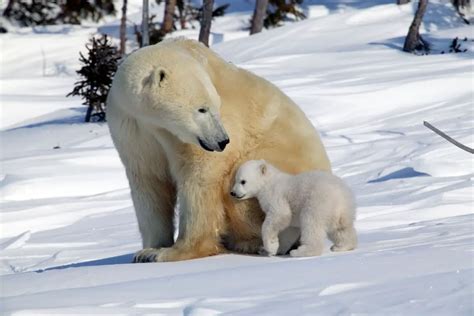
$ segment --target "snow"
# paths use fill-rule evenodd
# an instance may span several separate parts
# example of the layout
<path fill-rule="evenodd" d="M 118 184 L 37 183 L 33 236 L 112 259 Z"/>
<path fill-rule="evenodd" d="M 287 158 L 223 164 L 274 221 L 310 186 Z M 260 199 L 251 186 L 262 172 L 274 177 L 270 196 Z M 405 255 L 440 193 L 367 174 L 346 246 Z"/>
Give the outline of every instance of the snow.
<path fill-rule="evenodd" d="M 310 19 L 248 37 L 242 28 L 249 20 L 252 4 L 243 0 L 227 15 L 215 20 L 213 48 L 227 59 L 272 81 L 298 103 L 321 133 L 336 174 L 342 176 L 354 190 L 358 201 L 357 227 L 361 244 L 356 251 L 336 254 L 327 250 L 321 257 L 296 259 L 285 257 L 265 257 L 230 254 L 181 262 L 146 264 L 130 264 L 133 254 L 141 244 L 126 177 L 106 125 L 82 123 L 85 110 L 79 98 L 65 98 L 75 80 L 79 52 L 90 35 L 102 30 L 117 37 L 118 17 L 100 25 L 15 29 L 1 36 L 0 98 L 1 102 L 0 249 L 0 312 L 6 315 L 105 314 L 204 315 L 331 315 L 335 314 L 408 315 L 472 315 L 474 311 L 473 159 L 471 155 L 450 144 L 423 126 L 424 119 L 464 144 L 474 147 L 473 43 L 466 42 L 469 52 L 462 54 L 437 54 L 447 48 L 454 37 L 474 37 L 472 26 L 465 25 L 454 14 L 449 4 L 431 1 L 422 30 L 426 38 L 433 42 L 435 55 L 421 56 L 405 54 L 400 49 L 413 15 L 413 4 L 397 6 L 390 1 L 308 1 L 305 10 Z M 130 21 L 140 21 L 140 0 L 130 1 Z M 178 31 L 174 35 L 197 36 L 197 30 Z"/>

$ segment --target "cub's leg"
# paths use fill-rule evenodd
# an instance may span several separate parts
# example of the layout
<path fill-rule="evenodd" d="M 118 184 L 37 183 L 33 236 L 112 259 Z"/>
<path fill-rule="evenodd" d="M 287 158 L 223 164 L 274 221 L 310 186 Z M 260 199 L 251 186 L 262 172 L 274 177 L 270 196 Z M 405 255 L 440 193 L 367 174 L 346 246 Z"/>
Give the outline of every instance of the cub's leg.
<path fill-rule="evenodd" d="M 289 227 L 283 230 L 279 235 L 279 246 L 277 254 L 279 255 L 283 255 L 287 254 L 298 242 L 300 237 L 300 228 L 298 227 L 289 226 Z"/>
<path fill-rule="evenodd" d="M 262 235 L 263 245 L 264 249 L 268 255 L 272 256 L 276 255 L 279 248 L 279 242 L 278 235 L 286 228 L 290 225 L 291 221 L 291 211 L 287 203 L 281 203 L 278 205 L 278 209 L 271 209 L 266 212 L 266 216 L 262 226 Z"/>
<path fill-rule="evenodd" d="M 290 256 L 295 257 L 299 257 L 318 256 L 322 254 L 324 247 L 324 240 L 326 236 L 325 228 L 322 222 L 317 215 L 318 212 L 310 208 L 306 208 L 301 211 L 300 217 L 301 229 L 301 235 L 300 246 L 296 249 L 290 251 Z"/>
<path fill-rule="evenodd" d="M 331 247 L 331 251 L 337 252 L 342 251 L 347 251 L 355 249 L 357 245 L 357 234 L 355 229 L 352 223 L 345 226 L 341 226 L 329 232 L 328 235 L 329 239 L 335 244 Z"/>

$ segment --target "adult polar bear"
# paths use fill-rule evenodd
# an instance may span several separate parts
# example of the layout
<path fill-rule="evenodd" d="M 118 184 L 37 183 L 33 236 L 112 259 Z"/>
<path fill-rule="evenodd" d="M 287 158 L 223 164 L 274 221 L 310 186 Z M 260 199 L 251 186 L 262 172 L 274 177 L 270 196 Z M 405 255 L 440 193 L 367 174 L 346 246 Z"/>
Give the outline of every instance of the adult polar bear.
<path fill-rule="evenodd" d="M 179 38 L 167 40 L 134 52 L 121 64 L 114 78 L 107 102 L 107 117 L 112 137 L 126 170 L 144 248 L 135 255 L 135 262 L 184 260 L 218 254 L 225 251 L 221 241 L 224 236 L 230 241 L 231 248 L 245 252 L 256 252 L 261 242 L 260 231 L 263 215 L 256 200 L 242 201 L 233 200 L 229 193 L 233 176 L 241 163 L 251 159 L 264 159 L 291 174 L 313 169 L 330 170 L 329 160 L 317 132 L 298 106 L 275 86 L 264 79 L 225 61 L 209 49 L 196 41 Z M 174 243 L 174 209 L 179 199 L 179 235 Z"/>

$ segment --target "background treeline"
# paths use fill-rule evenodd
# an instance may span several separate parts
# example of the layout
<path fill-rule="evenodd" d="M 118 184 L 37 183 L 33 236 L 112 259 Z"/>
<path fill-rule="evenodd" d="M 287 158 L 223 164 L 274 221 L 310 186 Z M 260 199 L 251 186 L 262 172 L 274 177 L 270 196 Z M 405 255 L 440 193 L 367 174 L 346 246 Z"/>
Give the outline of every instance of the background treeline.
<path fill-rule="evenodd" d="M 121 44 L 117 48 L 107 36 L 92 37 L 86 45 L 87 55 L 80 54 L 81 69 L 77 71 L 80 78 L 69 95 L 76 95 L 82 97 L 87 108 L 85 121 L 105 121 L 106 98 L 119 62 L 127 53 L 127 11 L 128 1 L 98 0 L 8 0 L 2 14 L 3 18 L 20 27 L 61 24 L 80 24 L 85 20 L 97 22 L 107 16 L 121 14 L 119 31 Z M 137 45 L 131 45 L 141 47 L 158 43 L 173 31 L 199 27 L 199 41 L 208 46 L 213 19 L 224 15 L 232 4 L 232 0 L 217 7 L 213 0 L 192 1 L 188 0 L 151 0 L 158 4 L 163 4 L 163 17 L 161 21 L 156 21 L 156 16 L 149 14 L 149 0 L 143 0 L 141 25 L 134 25 L 134 34 Z M 301 7 L 305 0 L 255 0 L 255 6 L 248 27 L 250 35 L 261 32 L 265 28 L 279 27 L 286 22 L 292 22 L 307 18 Z M 419 31 L 429 0 L 418 0 L 416 12 L 405 39 L 403 50 L 407 52 L 421 55 L 430 54 L 430 44 L 420 35 Z M 470 0 L 451 0 L 459 16 L 469 24 Z M 455 38 L 448 49 L 441 52 L 461 53 L 465 51 L 460 43 L 469 40 Z M 393 0 L 400 5 L 407 5 L 411 0 Z M 0 33 L 7 32 L 6 28 L 0 25 Z"/>

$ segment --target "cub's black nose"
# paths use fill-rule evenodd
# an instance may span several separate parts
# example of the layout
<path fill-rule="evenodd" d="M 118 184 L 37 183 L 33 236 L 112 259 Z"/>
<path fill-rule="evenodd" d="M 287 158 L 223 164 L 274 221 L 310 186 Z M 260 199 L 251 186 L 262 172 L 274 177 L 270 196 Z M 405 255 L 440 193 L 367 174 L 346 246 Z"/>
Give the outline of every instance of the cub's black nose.
<path fill-rule="evenodd" d="M 222 141 L 218 142 L 219 148 L 222 150 L 224 150 L 226 146 L 230 141 L 228 138 Z"/>
<path fill-rule="evenodd" d="M 236 196 L 235 192 L 231 191 L 230 194 L 231 196 L 235 197 Z"/>

